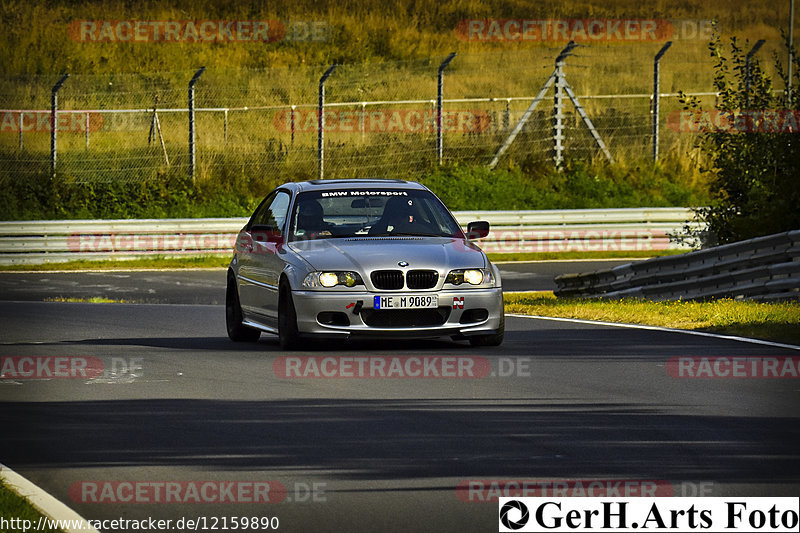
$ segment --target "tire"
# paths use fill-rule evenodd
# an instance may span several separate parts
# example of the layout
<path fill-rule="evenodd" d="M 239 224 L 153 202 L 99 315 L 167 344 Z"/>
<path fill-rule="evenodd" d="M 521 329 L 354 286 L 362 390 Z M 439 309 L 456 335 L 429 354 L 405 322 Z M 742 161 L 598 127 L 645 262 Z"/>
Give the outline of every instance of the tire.
<path fill-rule="evenodd" d="M 242 312 L 235 280 L 233 276 L 229 276 L 226 291 L 226 325 L 229 338 L 235 342 L 255 342 L 260 339 L 261 331 L 242 325 L 243 316 Z"/>
<path fill-rule="evenodd" d="M 470 336 L 469 341 L 472 346 L 497 346 L 501 345 L 504 339 L 504 325 L 505 321 L 503 315 L 500 320 L 499 326 L 496 332 L 492 334 L 486 335 Z"/>
<path fill-rule="evenodd" d="M 292 350 L 300 347 L 300 338 L 297 323 L 297 317 L 289 285 L 285 281 L 280 284 L 279 295 L 278 318 L 279 342 L 281 348 L 285 350 Z"/>

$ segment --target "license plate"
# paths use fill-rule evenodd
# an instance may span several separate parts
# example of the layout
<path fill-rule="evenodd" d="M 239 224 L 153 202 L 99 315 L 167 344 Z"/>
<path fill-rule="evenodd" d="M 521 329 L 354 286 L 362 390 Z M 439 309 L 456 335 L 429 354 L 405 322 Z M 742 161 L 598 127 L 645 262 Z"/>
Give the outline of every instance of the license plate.
<path fill-rule="evenodd" d="M 438 295 L 396 295 L 392 296 L 374 296 L 374 309 L 413 309 L 434 308 L 438 307 Z"/>

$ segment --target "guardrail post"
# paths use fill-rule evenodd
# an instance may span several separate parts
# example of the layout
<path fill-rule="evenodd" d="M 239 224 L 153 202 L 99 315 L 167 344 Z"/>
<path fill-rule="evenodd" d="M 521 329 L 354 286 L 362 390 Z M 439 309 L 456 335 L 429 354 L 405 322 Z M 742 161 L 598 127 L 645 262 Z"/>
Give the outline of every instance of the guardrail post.
<path fill-rule="evenodd" d="M 57 155 L 57 126 L 58 92 L 69 76 L 69 73 L 63 75 L 61 79 L 54 85 L 51 91 L 51 172 L 51 177 L 55 179 Z"/>
<path fill-rule="evenodd" d="M 196 72 L 190 81 L 188 87 L 188 99 L 189 121 L 189 177 L 191 178 L 193 185 L 196 183 L 195 172 L 196 155 L 195 148 L 195 95 L 194 86 L 207 67 L 202 67 L 196 71 Z"/>
<path fill-rule="evenodd" d="M 761 47 L 766 41 L 760 38 L 746 56 L 745 65 L 745 106 L 747 110 L 749 110 L 750 102 L 751 70 L 751 58 Z"/>
<path fill-rule="evenodd" d="M 660 76 L 660 60 L 670 47 L 673 41 L 667 41 L 654 58 L 654 83 L 652 105 L 652 128 L 653 134 L 652 145 L 653 161 L 657 162 L 658 158 L 659 140 L 659 120 Z"/>
<path fill-rule="evenodd" d="M 443 123 L 442 107 L 443 105 L 443 73 L 445 69 L 453 59 L 457 53 L 453 52 L 452 51 L 438 67 L 437 80 L 437 99 L 436 120 L 437 142 L 436 148 L 437 150 L 437 160 L 439 165 L 442 165 L 443 147 L 442 137 Z"/>
<path fill-rule="evenodd" d="M 325 91 L 325 82 L 335 69 L 337 65 L 332 64 L 325 72 L 319 81 L 318 123 L 318 179 L 324 179 L 324 128 L 325 124 L 324 115 Z"/>

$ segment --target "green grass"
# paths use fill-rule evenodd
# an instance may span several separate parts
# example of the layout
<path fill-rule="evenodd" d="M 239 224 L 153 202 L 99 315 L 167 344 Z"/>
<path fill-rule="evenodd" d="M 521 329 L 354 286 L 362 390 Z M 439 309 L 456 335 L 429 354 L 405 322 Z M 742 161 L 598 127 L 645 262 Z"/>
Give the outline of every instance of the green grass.
<path fill-rule="evenodd" d="M 55 297 L 53 298 L 45 298 L 45 302 L 88 303 L 129 303 L 124 300 L 118 299 L 113 299 L 102 297 L 76 298 L 78 297 Z"/>
<path fill-rule="evenodd" d="M 155 257 L 143 259 L 138 259 L 99 261 L 74 261 L 59 263 L 0 265 L 0 271 L 69 271 L 92 270 L 149 269 L 164 270 L 194 268 L 226 268 L 230 262 L 231 256 L 227 255 L 212 255 L 193 257 Z M 487 254 L 492 262 L 498 262 L 571 260 L 624 259 L 645 258 L 686 253 L 681 250 L 650 250 L 644 251 L 571 252 L 555 253 L 556 252 L 494 253 Z"/>
<path fill-rule="evenodd" d="M 800 302 L 764 303 L 724 299 L 704 302 L 684 301 L 655 302 L 644 300 L 626 300 L 618 301 L 557 298 L 550 292 L 505 294 L 506 313 L 638 324 L 721 333 L 790 343 L 800 345 Z"/>
<path fill-rule="evenodd" d="M 42 515 L 25 499 L 9 488 L 4 482 L 0 481 L 0 515 L 7 520 L 14 519 L 25 520 L 29 520 L 32 524 L 30 531 L 37 526 L 39 520 Z M 62 531 L 58 529 L 45 528 L 38 531 L 45 533 L 59 533 Z M 20 528 L 11 528 L 2 531 L 9 533 L 15 533 L 24 531 Z"/>
<path fill-rule="evenodd" d="M 586 252 L 532 252 L 510 253 L 491 253 L 487 254 L 490 260 L 495 263 L 504 262 L 527 261 L 581 260 L 618 259 L 639 259 L 672 255 L 679 255 L 687 252 L 687 250 L 642 250 L 638 251 L 608 251 Z"/>
<path fill-rule="evenodd" d="M 316 2 L 309 0 L 277 0 L 267 3 L 243 0 L 222 3 L 209 0 L 177 0 L 167 3 L 149 0 L 134 4 L 121 0 L 76 3 L 63 0 L 32 4 L 23 0 L 8 0 L 4 5 L 2 19 L 5 30 L 0 38 L 0 48 L 11 51 L 0 59 L 0 72 L 31 75 L 60 72 L 100 72 L 174 71 L 207 66 L 210 70 L 230 66 L 257 68 L 303 64 L 374 62 L 423 58 L 455 52 L 460 54 L 513 49 L 535 51 L 543 46 L 563 44 L 551 42 L 506 42 L 492 43 L 469 41 L 460 38 L 455 29 L 464 19 L 625 18 L 698 20 L 717 19 L 721 31 L 749 38 L 780 39 L 780 28 L 787 29 L 788 8 L 745 0 L 686 0 L 682 2 L 647 3 L 634 0 L 585 0 L 578 2 L 555 0 L 534 3 L 524 0 L 458 0 L 444 3 L 436 0 L 417 0 L 398 10 L 396 5 L 378 0 L 359 0 L 347 2 Z M 84 42 L 71 38 L 68 29 L 73 21 L 88 20 L 281 20 L 289 24 L 295 21 L 323 21 L 329 28 L 324 40 L 282 40 L 271 43 L 186 43 Z M 675 34 L 676 45 L 702 40 L 680 38 L 690 36 Z M 628 67 L 611 60 L 609 66 L 625 72 Z M 631 43 L 617 43 L 615 47 L 623 50 Z"/>
<path fill-rule="evenodd" d="M 73 261 L 61 263 L 49 263 L 30 265 L 23 264 L 17 265 L 0 265 L 0 271 L 62 271 L 103 270 L 148 269 L 166 270 L 192 268 L 226 268 L 230 262 L 231 255 L 220 256 L 214 255 L 207 256 L 174 258 L 168 257 L 157 257 L 141 259 L 99 261 Z"/>
<path fill-rule="evenodd" d="M 684 171 L 678 166 L 651 165 L 642 168 L 623 165 L 593 165 L 571 161 L 563 172 L 556 172 L 551 167 L 505 168 L 491 171 L 481 165 L 449 165 L 426 171 L 417 176 L 404 174 L 391 176 L 414 179 L 429 187 L 452 210 L 518 210 L 647 207 L 674 207 L 706 205 L 710 199 L 706 181 Z M 0 220 L 31 220 L 141 218 L 193 218 L 249 216 L 264 196 L 284 180 L 269 172 L 266 166 L 254 175 L 238 173 L 223 165 L 215 178 L 200 181 L 195 185 L 175 169 L 162 178 L 147 179 L 137 183 L 111 183 L 73 184 L 65 177 L 51 181 L 47 175 L 0 181 Z M 300 176 L 286 176 L 285 181 L 300 181 Z"/>

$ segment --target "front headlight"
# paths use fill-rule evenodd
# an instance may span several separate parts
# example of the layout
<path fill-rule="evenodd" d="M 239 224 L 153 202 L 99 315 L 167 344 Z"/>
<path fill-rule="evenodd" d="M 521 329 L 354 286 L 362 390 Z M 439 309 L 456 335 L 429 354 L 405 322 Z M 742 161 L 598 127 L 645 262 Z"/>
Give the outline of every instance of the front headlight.
<path fill-rule="evenodd" d="M 307 275 L 302 284 L 304 288 L 331 288 L 339 285 L 343 285 L 347 287 L 352 287 L 358 285 L 363 285 L 363 281 L 359 274 L 355 272 L 346 271 L 344 272 L 313 272 Z"/>
<path fill-rule="evenodd" d="M 328 288 L 336 286 L 339 282 L 337 273 L 329 272 L 324 272 L 319 274 L 319 280 L 320 284 L 324 287 L 328 287 Z"/>
<path fill-rule="evenodd" d="M 460 285 L 463 283 L 467 283 L 471 285 L 477 285 L 486 284 L 491 285 L 493 282 L 493 278 L 490 270 L 486 269 L 460 269 L 451 271 L 446 278 L 446 282 L 455 285 Z"/>

